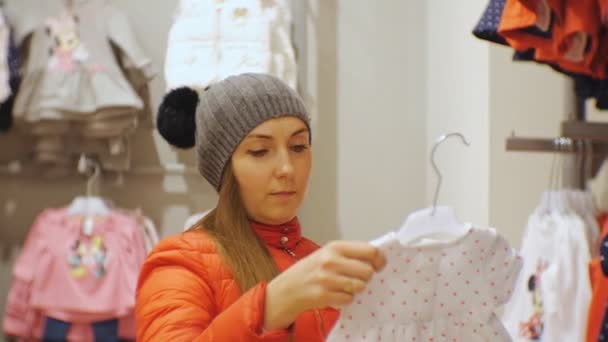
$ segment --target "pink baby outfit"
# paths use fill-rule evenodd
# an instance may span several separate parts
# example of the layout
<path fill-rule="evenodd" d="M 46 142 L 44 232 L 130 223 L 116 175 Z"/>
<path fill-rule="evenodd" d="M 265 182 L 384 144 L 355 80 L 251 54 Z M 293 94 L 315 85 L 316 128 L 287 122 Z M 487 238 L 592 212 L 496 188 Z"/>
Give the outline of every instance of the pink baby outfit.
<path fill-rule="evenodd" d="M 69 216 L 66 209 L 48 209 L 39 215 L 29 233 L 23 249 L 14 266 L 13 281 L 9 294 L 4 324 L 6 334 L 24 337 L 40 337 L 44 318 L 49 317 L 73 323 L 69 336 L 70 341 L 86 341 L 93 337 L 87 326 L 96 321 L 120 318 L 121 337 L 134 337 L 133 313 L 137 276 L 146 254 L 142 231 L 134 217 L 113 211 L 108 215 L 94 219 L 92 234 L 88 235 L 83 232 L 83 217 Z"/>

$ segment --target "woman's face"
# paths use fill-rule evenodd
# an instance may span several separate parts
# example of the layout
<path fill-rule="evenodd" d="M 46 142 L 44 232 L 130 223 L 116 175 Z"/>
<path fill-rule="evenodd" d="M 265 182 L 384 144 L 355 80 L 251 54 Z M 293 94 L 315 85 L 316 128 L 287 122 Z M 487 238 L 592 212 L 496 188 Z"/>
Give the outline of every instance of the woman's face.
<path fill-rule="evenodd" d="M 311 150 L 309 142 L 309 130 L 303 121 L 295 117 L 286 116 L 266 121 L 258 126 L 242 141 L 233 154 L 231 161 L 234 175 L 239 185 L 241 197 L 249 218 L 261 223 L 276 225 L 287 222 L 297 215 L 307 189 L 308 181 L 311 168 Z"/>

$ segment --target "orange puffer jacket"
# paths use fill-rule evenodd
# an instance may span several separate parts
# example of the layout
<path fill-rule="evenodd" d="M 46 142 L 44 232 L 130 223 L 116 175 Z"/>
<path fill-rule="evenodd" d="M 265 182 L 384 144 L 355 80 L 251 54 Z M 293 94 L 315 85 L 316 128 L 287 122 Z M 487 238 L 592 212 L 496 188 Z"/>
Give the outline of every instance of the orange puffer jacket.
<path fill-rule="evenodd" d="M 195 230 L 164 239 L 155 247 L 143 265 L 138 284 L 136 310 L 137 342 L 156 341 L 212 341 L 217 342 L 262 341 L 267 342 L 289 341 L 289 334 L 293 333 L 294 341 L 309 342 L 324 341 L 338 317 L 338 311 L 331 309 L 318 310 L 301 313 L 291 330 L 263 332 L 265 293 L 266 283 L 261 283 L 242 294 L 229 269 L 218 254 L 214 242 L 204 231 Z M 318 249 L 318 245 L 302 237 L 299 223 L 297 218 L 286 224 L 279 226 L 270 226 L 252 223 L 252 227 L 266 244 L 280 271 L 284 271 L 298 260 Z"/>

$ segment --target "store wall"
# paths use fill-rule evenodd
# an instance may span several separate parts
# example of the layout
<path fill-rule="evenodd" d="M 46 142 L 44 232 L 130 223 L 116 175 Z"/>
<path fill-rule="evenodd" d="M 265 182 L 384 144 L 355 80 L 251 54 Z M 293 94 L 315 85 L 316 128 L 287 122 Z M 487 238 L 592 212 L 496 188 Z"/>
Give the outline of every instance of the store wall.
<path fill-rule="evenodd" d="M 396 0 L 385 1 L 343 0 L 339 2 L 338 21 L 338 91 L 337 134 L 338 144 L 337 163 L 338 225 L 342 237 L 352 239 L 368 239 L 382 235 L 387 231 L 398 227 L 410 212 L 424 205 L 426 161 L 425 148 L 425 67 L 427 62 L 425 56 L 426 34 L 423 28 L 426 19 L 424 2 Z"/>
<path fill-rule="evenodd" d="M 541 137 L 554 138 L 559 136 L 561 122 L 574 111 L 573 90 L 571 82 L 565 77 L 546 67 L 533 63 L 511 63 L 512 50 L 501 47 L 491 47 L 490 54 L 490 143 L 491 148 L 490 169 L 490 222 L 504 233 L 514 245 L 519 246 L 528 216 L 539 203 L 542 192 L 548 188 L 550 172 L 554 154 L 541 153 L 506 152 L 505 147 L 505 139 L 513 133 L 523 137 Z"/>
<path fill-rule="evenodd" d="M 427 64 L 427 85 L 426 89 L 427 107 L 427 154 L 428 156 L 438 137 L 447 133 L 458 132 L 464 135 L 471 145 L 467 147 L 457 138 L 451 138 L 438 148 L 435 159 L 444 179 L 440 191 L 439 204 L 452 206 L 460 220 L 484 226 L 488 225 L 489 219 L 488 215 L 490 206 L 488 189 L 489 179 L 489 112 L 488 114 L 490 88 L 489 79 L 489 46 L 478 42 L 471 36 L 471 29 L 486 4 L 486 0 L 474 0 L 463 2 L 432 0 L 426 2 L 428 14 L 426 28 L 428 33 Z M 427 205 L 431 205 L 437 182 L 437 178 L 430 163 L 427 161 Z"/>

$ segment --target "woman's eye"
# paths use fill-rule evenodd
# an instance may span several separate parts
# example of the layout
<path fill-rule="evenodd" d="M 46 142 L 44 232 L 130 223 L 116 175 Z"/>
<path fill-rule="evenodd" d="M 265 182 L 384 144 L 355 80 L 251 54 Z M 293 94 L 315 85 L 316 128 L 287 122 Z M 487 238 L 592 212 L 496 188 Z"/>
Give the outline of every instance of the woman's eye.
<path fill-rule="evenodd" d="M 301 152 L 305 151 L 308 147 L 307 145 L 296 145 L 291 147 L 294 152 Z"/>
<path fill-rule="evenodd" d="M 262 157 L 267 154 L 268 150 L 266 149 L 261 149 L 259 150 L 249 150 L 248 153 L 253 156 L 256 157 Z"/>

